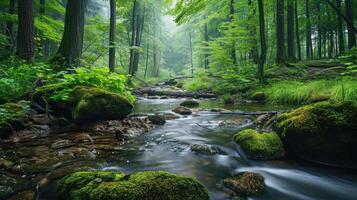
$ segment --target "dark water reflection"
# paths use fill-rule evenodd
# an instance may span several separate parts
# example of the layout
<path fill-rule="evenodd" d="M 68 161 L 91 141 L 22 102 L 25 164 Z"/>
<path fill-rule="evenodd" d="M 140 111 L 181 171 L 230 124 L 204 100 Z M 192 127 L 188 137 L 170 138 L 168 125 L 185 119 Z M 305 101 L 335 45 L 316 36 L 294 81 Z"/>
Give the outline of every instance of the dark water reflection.
<path fill-rule="evenodd" d="M 220 186 L 221 180 L 242 171 L 253 171 L 261 174 L 265 177 L 268 190 L 263 194 L 249 199 L 272 199 L 285 200 L 301 199 L 342 200 L 357 199 L 357 176 L 356 172 L 333 169 L 328 169 L 317 166 L 287 161 L 256 162 L 247 160 L 239 153 L 237 145 L 232 142 L 232 136 L 238 131 L 250 125 L 249 120 L 247 124 L 239 127 L 219 127 L 218 123 L 223 120 L 243 117 L 236 115 L 224 115 L 202 114 L 198 116 L 184 118 L 168 122 L 164 127 L 156 129 L 152 133 L 139 137 L 125 147 L 127 151 L 115 162 L 106 164 L 103 168 L 109 170 L 117 169 L 126 172 L 132 172 L 146 170 L 163 170 L 195 177 L 207 186 L 213 199 L 218 200 L 229 199 L 229 197 Z M 136 111 L 148 113 L 171 110 L 183 100 L 139 100 Z M 210 156 L 198 155 L 190 151 L 190 144 L 207 144 L 217 146 L 224 152 L 220 155 Z M 236 106 L 229 109 L 251 111 L 274 110 L 283 110 L 289 108 L 279 108 L 259 105 L 255 106 Z M 207 101 L 203 103 L 203 107 L 220 107 L 220 103 Z"/>

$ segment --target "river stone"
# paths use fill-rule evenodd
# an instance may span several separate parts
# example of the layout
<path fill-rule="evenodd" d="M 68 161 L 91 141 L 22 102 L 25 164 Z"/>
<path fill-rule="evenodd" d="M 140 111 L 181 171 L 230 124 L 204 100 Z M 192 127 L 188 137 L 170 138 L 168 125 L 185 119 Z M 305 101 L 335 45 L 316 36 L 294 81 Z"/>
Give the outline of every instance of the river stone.
<path fill-rule="evenodd" d="M 209 200 L 209 197 L 207 189 L 195 179 L 177 175 L 161 171 L 153 171 L 139 172 L 132 174 L 126 175 L 120 172 L 100 172 L 77 172 L 62 178 L 59 182 L 57 191 L 61 199 L 72 200 L 78 199 L 95 200 L 113 199 L 114 200 L 139 200 L 143 199 L 148 200 L 181 200 L 185 199 L 190 200 Z"/>
<path fill-rule="evenodd" d="M 164 125 L 166 122 L 164 118 L 162 116 L 158 115 L 149 115 L 148 118 L 153 124 L 158 125 Z"/>
<path fill-rule="evenodd" d="M 208 145 L 204 145 L 194 144 L 193 145 L 192 144 L 190 148 L 191 150 L 192 151 L 193 151 L 197 153 L 211 155 L 219 154 L 220 153 L 220 149 L 217 147 L 212 146 Z"/>
<path fill-rule="evenodd" d="M 34 200 L 35 198 L 35 192 L 31 190 L 26 190 L 28 191 L 23 191 L 9 198 L 8 200 Z"/>
<path fill-rule="evenodd" d="M 185 115 L 191 115 L 192 113 L 192 112 L 189 108 L 182 106 L 180 106 L 178 107 L 173 110 L 172 111 L 178 114 Z"/>
<path fill-rule="evenodd" d="M 242 149 L 248 158 L 255 160 L 269 160 L 278 159 L 284 157 L 285 153 L 284 147 L 282 141 L 276 133 L 272 132 L 268 132 L 260 133 L 255 130 L 247 129 L 240 132 L 233 137 L 234 141 L 239 144 Z"/>
<path fill-rule="evenodd" d="M 199 105 L 200 105 L 198 101 L 194 100 L 187 100 L 183 102 L 179 105 L 181 106 L 188 107 L 188 108 L 192 108 L 199 107 Z"/>
<path fill-rule="evenodd" d="M 257 194 L 262 193 L 265 189 L 264 177 L 259 174 L 250 172 L 243 172 L 231 178 L 224 179 L 223 184 L 226 187 L 234 192 L 234 194 L 240 197 L 244 197 Z"/>
<path fill-rule="evenodd" d="M 0 168 L 3 169 L 11 169 L 13 167 L 14 163 L 11 161 L 1 158 L 0 159 Z"/>
<path fill-rule="evenodd" d="M 12 135 L 14 131 L 22 130 L 26 127 L 25 123 L 28 119 L 28 114 L 30 110 L 28 103 L 29 102 L 23 101 L 21 101 L 17 103 L 7 103 L 0 105 L 0 139 L 5 139 Z"/>
<path fill-rule="evenodd" d="M 7 196 L 11 195 L 14 191 L 10 186 L 2 185 L 0 185 L 0 199 L 5 199 Z"/>
<path fill-rule="evenodd" d="M 303 159 L 321 164 L 336 165 L 343 167 L 350 167 L 357 168 L 357 150 L 356 146 L 357 142 L 357 102 L 321 102 L 301 107 L 295 110 L 272 119 L 274 121 L 273 128 L 281 137 L 289 153 Z"/>

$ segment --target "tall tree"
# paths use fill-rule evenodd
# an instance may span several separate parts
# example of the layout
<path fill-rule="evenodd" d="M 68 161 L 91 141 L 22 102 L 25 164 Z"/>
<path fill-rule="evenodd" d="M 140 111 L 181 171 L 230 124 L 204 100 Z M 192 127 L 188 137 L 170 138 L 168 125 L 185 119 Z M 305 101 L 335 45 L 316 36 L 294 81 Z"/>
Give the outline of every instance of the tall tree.
<path fill-rule="evenodd" d="M 7 49 L 11 49 L 14 37 L 13 34 L 13 23 L 12 21 L 8 21 L 6 24 L 6 30 L 5 32 L 7 36 L 9 41 L 9 45 Z M 8 13 L 11 15 L 15 14 L 15 0 L 10 0 L 9 3 L 9 8 Z"/>
<path fill-rule="evenodd" d="M 316 6 L 317 8 L 317 38 L 318 42 L 317 40 L 317 46 L 318 58 L 321 59 L 322 57 L 322 35 L 323 35 L 322 31 L 321 14 L 321 6 L 320 2 L 317 2 Z"/>
<path fill-rule="evenodd" d="M 236 48 L 235 41 L 232 42 L 231 51 L 231 58 L 233 62 L 234 65 L 237 65 L 237 63 Z M 234 4 L 234 0 L 230 0 L 229 9 L 230 7 L 230 13 L 229 20 L 232 24 L 234 20 L 235 9 Z"/>
<path fill-rule="evenodd" d="M 337 16 L 337 25 L 338 33 L 339 49 L 339 53 L 341 54 L 345 50 L 344 43 L 344 36 L 343 29 L 342 16 L 338 15 Z M 336 5 L 337 9 L 341 11 L 341 0 L 336 0 Z"/>
<path fill-rule="evenodd" d="M 264 8 L 263 0 L 258 0 L 259 18 L 260 35 L 260 39 L 261 53 L 258 65 L 258 78 L 260 83 L 263 83 L 264 81 L 264 67 L 266 60 L 266 46 L 265 27 Z"/>
<path fill-rule="evenodd" d="M 302 58 L 301 46 L 299 30 L 299 25 L 298 4 L 298 0 L 295 0 L 295 8 L 294 6 L 295 12 L 295 26 L 296 38 L 296 42 L 297 50 L 298 60 L 301 60 Z"/>
<path fill-rule="evenodd" d="M 110 26 L 109 45 L 109 68 L 110 72 L 114 72 L 116 63 L 115 61 L 116 45 L 115 41 L 116 23 L 116 0 L 110 0 Z"/>
<path fill-rule="evenodd" d="M 33 14 L 34 9 L 33 0 L 21 0 L 18 4 L 18 27 L 17 48 L 17 55 L 22 59 L 29 61 L 33 58 L 34 54 L 35 47 L 34 34 L 34 12 Z"/>
<path fill-rule="evenodd" d="M 192 34 L 190 30 L 189 32 L 189 38 L 190 50 L 190 54 L 191 68 L 191 73 L 192 77 L 194 75 L 194 71 L 193 58 L 193 54 L 192 39 Z"/>
<path fill-rule="evenodd" d="M 283 64 L 285 61 L 285 46 L 284 21 L 284 0 L 276 0 L 276 35 L 277 43 L 276 62 L 278 64 Z"/>
<path fill-rule="evenodd" d="M 354 25 L 354 16 L 353 1 L 351 0 L 345 0 L 346 16 L 346 17 L 350 24 Z M 356 46 L 356 34 L 351 26 L 347 26 L 348 34 L 348 45 L 349 49 L 350 49 Z"/>
<path fill-rule="evenodd" d="M 311 18 L 310 20 L 310 4 L 309 0 L 305 0 L 305 7 L 306 25 L 306 57 L 308 60 L 313 58 L 313 54 L 312 39 Z"/>
<path fill-rule="evenodd" d="M 205 50 L 204 59 L 204 63 L 205 69 L 208 69 L 209 67 L 209 55 L 208 51 L 209 43 L 208 45 L 209 39 L 208 25 L 206 22 L 204 26 L 204 31 L 205 45 L 206 49 Z"/>
<path fill-rule="evenodd" d="M 288 54 L 287 59 L 290 61 L 294 61 L 296 60 L 295 51 L 295 46 L 294 27 L 294 8 L 294 4 L 293 0 L 288 0 L 287 5 L 287 40 Z"/>
<path fill-rule="evenodd" d="M 60 46 L 58 50 L 57 54 L 53 61 L 56 62 L 61 62 L 58 64 L 65 64 L 65 67 L 74 67 L 79 66 L 80 62 L 80 58 L 82 54 L 83 42 L 84 29 L 85 9 L 87 0 L 68 0 L 66 7 L 65 22 L 64 31 Z"/>

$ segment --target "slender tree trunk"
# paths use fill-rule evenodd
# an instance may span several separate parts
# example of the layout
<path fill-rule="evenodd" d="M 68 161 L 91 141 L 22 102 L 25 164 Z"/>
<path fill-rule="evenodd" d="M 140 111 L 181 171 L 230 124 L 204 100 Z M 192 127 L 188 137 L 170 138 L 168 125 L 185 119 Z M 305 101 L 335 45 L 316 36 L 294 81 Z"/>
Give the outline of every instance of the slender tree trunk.
<path fill-rule="evenodd" d="M 297 1 L 299 0 L 295 0 L 295 26 L 296 38 L 297 52 L 298 50 L 297 56 L 298 54 L 298 60 L 300 61 L 302 59 L 301 46 L 299 31 L 299 27 L 298 10 L 298 5 Z"/>
<path fill-rule="evenodd" d="M 277 31 L 276 29 L 277 36 L 276 34 L 277 42 L 277 49 L 276 62 L 277 64 L 281 64 L 285 63 L 285 44 L 284 17 L 284 0 L 276 0 L 276 25 Z"/>
<path fill-rule="evenodd" d="M 318 21 L 317 25 L 318 29 L 317 31 L 318 33 L 317 37 L 318 43 L 317 45 L 318 49 L 318 58 L 321 59 L 322 57 L 322 35 L 323 35 L 322 31 L 321 16 L 321 6 L 319 1 L 317 4 L 317 13 L 318 11 L 317 15 Z"/>
<path fill-rule="evenodd" d="M 295 46 L 294 27 L 294 4 L 293 0 L 288 0 L 287 13 L 287 37 L 288 55 L 288 60 L 291 61 L 296 61 L 295 50 Z"/>
<path fill-rule="evenodd" d="M 131 24 L 132 28 L 131 41 L 130 47 L 131 46 L 130 52 L 129 67 L 129 74 L 132 75 L 134 74 L 134 68 L 133 70 L 134 60 L 135 51 L 134 47 L 136 39 L 135 37 L 136 35 L 137 20 L 137 16 L 138 4 L 137 0 L 134 0 L 133 4 L 132 19 Z"/>
<path fill-rule="evenodd" d="M 209 44 L 208 46 L 209 38 L 208 27 L 207 23 L 205 23 L 204 28 L 205 34 L 204 32 L 205 44 L 206 49 L 205 50 L 204 61 L 205 69 L 208 69 L 209 67 L 209 57 L 208 50 Z"/>
<path fill-rule="evenodd" d="M 258 0 L 259 18 L 260 35 L 260 39 L 261 53 L 258 65 L 258 78 L 260 83 L 264 83 L 265 82 L 264 73 L 264 67 L 266 60 L 266 51 L 267 47 L 266 46 L 265 27 L 264 11 L 264 7 L 263 0 Z"/>
<path fill-rule="evenodd" d="M 29 61 L 33 58 L 35 49 L 34 32 L 34 4 L 33 0 L 20 0 L 22 1 L 18 3 L 18 27 L 17 48 L 17 54 L 19 58 Z"/>
<path fill-rule="evenodd" d="M 313 55 L 312 40 L 311 20 L 310 19 L 310 8 L 309 10 L 310 5 L 309 0 L 305 0 L 305 7 L 306 23 L 306 56 L 308 60 L 309 60 L 313 59 Z"/>
<path fill-rule="evenodd" d="M 114 72 L 116 63 L 115 61 L 116 47 L 115 37 L 116 29 L 116 0 L 110 0 L 110 26 L 109 45 L 109 68 L 110 72 Z"/>
<path fill-rule="evenodd" d="M 345 0 L 346 13 L 346 17 L 351 24 L 354 25 L 354 18 L 353 1 L 351 0 Z M 347 26 L 348 32 L 348 45 L 349 49 L 350 49 L 356 46 L 356 34 L 351 26 Z"/>
<path fill-rule="evenodd" d="M 14 44 L 13 27 L 13 22 L 10 21 L 6 23 L 6 28 L 5 33 L 8 38 L 8 40 L 9 46 L 5 48 L 7 49 L 12 53 L 13 48 Z M 9 4 L 9 8 L 8 13 L 11 15 L 15 14 L 15 8 L 16 4 L 15 0 L 10 0 Z"/>
<path fill-rule="evenodd" d="M 251 48 L 250 53 L 250 58 L 252 59 L 253 63 L 258 64 L 259 60 L 259 55 L 257 36 L 257 31 L 255 22 L 253 23 L 251 23 L 252 20 L 256 18 L 256 5 L 253 4 L 252 0 L 249 0 L 248 3 L 250 10 L 251 10 L 248 15 L 249 27 L 250 37 L 252 37 L 252 39 L 250 41 Z"/>
<path fill-rule="evenodd" d="M 231 53 L 230 51 L 232 61 L 234 65 L 237 65 L 236 49 L 235 41 L 232 42 Z M 232 23 L 234 19 L 235 10 L 234 5 L 234 0 L 230 0 L 230 22 Z"/>
<path fill-rule="evenodd" d="M 192 35 L 191 31 L 189 31 L 189 35 L 190 49 L 190 54 L 191 68 L 191 73 L 192 77 L 194 74 L 194 70 L 193 59 L 193 55 L 192 40 Z"/>
<path fill-rule="evenodd" d="M 146 56 L 146 62 L 145 66 L 144 79 L 147 77 L 147 73 L 149 60 L 149 49 L 150 47 L 148 43 L 147 47 Z"/>
<path fill-rule="evenodd" d="M 80 58 L 82 54 L 83 42 L 84 29 L 85 9 L 87 0 L 68 0 L 67 2 L 65 20 L 65 24 L 64 31 L 61 43 L 57 53 L 57 55 L 54 61 L 61 65 L 65 64 L 68 67 L 75 67 L 79 66 L 80 62 Z"/>
<path fill-rule="evenodd" d="M 141 45 L 141 42 L 144 25 L 145 17 L 145 10 L 142 14 L 142 16 L 140 20 L 140 15 L 137 16 L 137 20 L 136 37 L 135 45 L 138 49 Z M 133 75 L 135 75 L 137 73 L 139 64 L 140 53 L 139 51 L 135 51 L 134 55 L 133 70 Z"/>
<path fill-rule="evenodd" d="M 344 51 L 345 50 L 344 45 L 344 37 L 343 28 L 342 17 L 339 15 L 337 15 L 337 21 L 338 33 L 339 49 L 339 54 L 342 54 Z M 341 0 L 336 0 L 336 3 L 337 9 L 341 11 Z"/>

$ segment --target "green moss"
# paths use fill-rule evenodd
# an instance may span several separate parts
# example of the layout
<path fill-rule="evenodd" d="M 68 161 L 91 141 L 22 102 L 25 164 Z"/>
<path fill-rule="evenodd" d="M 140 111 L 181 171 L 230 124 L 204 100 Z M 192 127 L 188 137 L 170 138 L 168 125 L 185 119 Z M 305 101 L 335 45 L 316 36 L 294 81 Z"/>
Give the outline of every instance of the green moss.
<path fill-rule="evenodd" d="M 251 99 L 257 101 L 265 101 L 267 99 L 267 95 L 263 92 L 256 92 L 252 94 Z"/>
<path fill-rule="evenodd" d="M 182 106 L 190 108 L 194 108 L 199 106 L 199 102 L 194 100 L 187 100 L 183 102 L 179 105 Z"/>
<path fill-rule="evenodd" d="M 264 177 L 259 174 L 250 172 L 243 172 L 238 174 L 231 178 L 224 179 L 223 184 L 226 187 L 234 192 L 238 199 L 240 198 L 245 199 L 245 197 L 252 195 L 255 195 L 263 192 L 265 189 Z"/>
<path fill-rule="evenodd" d="M 255 130 L 249 129 L 240 132 L 234 136 L 234 141 L 239 144 L 242 149 L 247 155 L 250 159 L 263 160 L 275 159 L 283 157 L 285 153 L 283 145 L 279 137 L 276 133 L 272 132 L 268 133 L 260 133 Z"/>
<path fill-rule="evenodd" d="M 64 178 L 59 182 L 58 191 L 59 195 L 64 199 L 73 200 L 141 200 L 179 200 L 183 199 L 188 200 L 208 200 L 209 198 L 208 192 L 205 187 L 196 180 L 195 179 L 176 175 L 165 172 L 158 171 L 156 172 L 141 172 L 125 176 L 121 173 L 115 173 L 107 172 L 103 175 L 99 174 L 102 172 L 78 172 Z"/>
<path fill-rule="evenodd" d="M 23 125 L 22 121 L 26 120 L 29 110 L 30 110 L 29 103 L 25 101 L 21 101 L 17 103 L 8 103 L 1 105 L 0 106 L 0 138 L 6 138 L 10 136 L 13 130 L 19 130 L 23 128 L 24 128 Z"/>
<path fill-rule="evenodd" d="M 321 102 L 319 103 L 311 104 L 297 109 L 291 112 L 281 115 L 274 119 L 277 122 L 272 126 L 280 135 L 288 148 L 290 152 L 304 158 L 321 162 L 338 164 L 357 163 L 357 159 L 355 156 L 357 152 L 355 145 L 357 142 L 357 125 L 356 121 L 357 117 L 357 102 Z"/>

